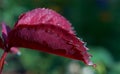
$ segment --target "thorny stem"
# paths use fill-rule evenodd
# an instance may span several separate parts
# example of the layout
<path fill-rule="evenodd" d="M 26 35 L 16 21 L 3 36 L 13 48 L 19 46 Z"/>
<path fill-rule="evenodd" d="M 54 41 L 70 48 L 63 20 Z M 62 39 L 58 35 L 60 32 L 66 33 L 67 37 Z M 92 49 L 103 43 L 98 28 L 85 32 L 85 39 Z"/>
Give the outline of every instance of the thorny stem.
<path fill-rule="evenodd" d="M 4 52 L 0 60 L 0 74 L 2 73 L 2 71 L 5 61 L 6 55 L 7 57 L 8 52 L 4 51 Z"/>

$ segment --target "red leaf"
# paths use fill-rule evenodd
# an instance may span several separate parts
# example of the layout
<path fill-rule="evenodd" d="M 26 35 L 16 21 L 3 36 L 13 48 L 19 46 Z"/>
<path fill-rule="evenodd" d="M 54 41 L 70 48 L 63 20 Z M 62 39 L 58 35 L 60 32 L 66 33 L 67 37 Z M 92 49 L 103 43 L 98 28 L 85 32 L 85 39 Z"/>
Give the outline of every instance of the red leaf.
<path fill-rule="evenodd" d="M 4 33 L 7 37 L 8 34 L 11 30 L 9 26 L 8 26 L 4 23 L 2 23 L 2 33 Z"/>
<path fill-rule="evenodd" d="M 26 13 L 22 14 L 19 18 L 18 22 L 16 23 L 15 28 L 17 26 L 26 24 L 27 25 L 36 25 L 40 24 L 38 25 L 43 24 L 48 24 L 49 25 L 50 24 L 61 27 L 62 28 L 68 31 L 73 34 L 75 33 L 73 31 L 71 25 L 69 22 L 70 21 L 68 21 L 62 16 L 54 11 L 50 9 L 40 8 L 36 8 L 38 9 L 35 9 Z"/>
<path fill-rule="evenodd" d="M 80 60 L 87 64 L 87 65 L 91 65 L 96 66 L 90 61 L 89 57 L 91 56 L 87 53 L 87 49 L 84 45 L 84 42 L 83 42 L 77 38 L 73 30 L 72 29 L 71 24 L 63 17 L 59 14 L 52 10 L 43 8 L 39 8 L 28 12 L 21 15 L 18 21 L 12 30 L 6 25 L 3 22 L 2 27 L 2 40 L 0 37 L 0 47 L 4 49 L 4 52 L 0 60 L 0 74 L 1 74 L 3 68 L 4 62 L 8 52 L 17 53 L 19 54 L 18 47 L 21 47 L 35 49 L 37 50 L 46 52 L 62 56 L 78 60 Z"/>
<path fill-rule="evenodd" d="M 11 30 L 9 26 L 8 26 L 4 23 L 2 23 L 2 37 L 5 45 L 8 34 L 10 31 Z"/>
<path fill-rule="evenodd" d="M 0 36 L 0 48 L 4 48 L 2 39 L 1 38 Z"/>
<path fill-rule="evenodd" d="M 88 50 L 86 50 L 87 48 L 85 47 L 83 42 L 79 40 L 76 36 L 61 28 L 61 27 L 49 24 L 42 24 L 32 25 L 28 25 L 22 24 L 17 26 L 9 33 L 8 38 L 8 43 L 10 46 L 21 47 L 29 48 L 38 50 L 54 54 L 70 58 L 84 61 L 85 63 L 89 65 L 93 65 L 94 64 L 90 63 L 89 57 L 90 57 L 88 53 L 86 51 Z"/>
<path fill-rule="evenodd" d="M 2 34 L 3 42 L 1 38 L 0 40 L 0 47 L 5 50 L 7 49 L 3 48 L 8 46 L 6 46 L 6 42 L 8 35 L 8 34 L 11 30 L 9 26 L 4 23 L 2 23 Z M 16 47 L 12 47 L 11 49 L 10 47 L 10 52 L 16 54 L 18 54 L 19 56 L 20 52 L 19 49 Z M 8 48 L 7 50 L 9 50 Z"/>

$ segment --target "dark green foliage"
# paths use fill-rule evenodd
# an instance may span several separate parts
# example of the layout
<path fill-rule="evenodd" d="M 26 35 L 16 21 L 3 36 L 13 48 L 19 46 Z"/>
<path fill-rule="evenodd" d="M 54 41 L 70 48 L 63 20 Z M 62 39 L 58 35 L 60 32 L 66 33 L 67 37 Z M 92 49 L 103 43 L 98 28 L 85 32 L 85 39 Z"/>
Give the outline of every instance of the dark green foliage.
<path fill-rule="evenodd" d="M 102 6 L 99 2 L 100 0 L 22 0 L 0 0 L 0 22 L 4 21 L 9 25 L 12 27 L 17 19 L 18 15 L 29 10 L 40 7 L 50 8 L 55 10 L 60 13 L 68 19 L 72 24 L 77 32 L 77 35 L 86 41 L 88 46 L 90 49 L 89 51 L 92 53 L 94 62 L 95 63 L 99 66 L 96 68 L 97 74 L 119 74 L 120 72 L 120 57 L 119 59 L 120 55 L 120 0 L 102 0 L 103 2 L 100 2 L 104 4 L 106 4 Z M 13 74 L 13 72 L 19 74 L 19 73 L 24 74 L 50 74 L 66 74 L 67 69 L 67 65 L 68 67 L 70 61 L 72 61 L 72 60 L 65 58 L 41 52 L 33 51 L 34 50 L 21 49 L 22 56 L 17 56 L 13 58 L 9 57 L 8 56 L 7 61 L 10 61 L 6 66 L 10 66 L 5 69 L 6 74 L 8 72 L 11 74 Z M 85 66 L 81 66 L 82 68 Z M 104 1 L 107 1 L 107 3 L 105 2 Z M 14 61 L 11 60 L 16 60 Z"/>

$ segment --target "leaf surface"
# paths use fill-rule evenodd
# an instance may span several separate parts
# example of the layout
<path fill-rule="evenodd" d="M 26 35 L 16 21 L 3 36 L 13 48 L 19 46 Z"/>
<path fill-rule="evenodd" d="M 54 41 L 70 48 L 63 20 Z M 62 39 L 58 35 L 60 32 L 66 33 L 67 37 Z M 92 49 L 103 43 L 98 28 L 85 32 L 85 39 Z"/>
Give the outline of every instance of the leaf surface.
<path fill-rule="evenodd" d="M 50 24 L 61 27 L 62 28 L 68 31 L 73 34 L 74 34 L 74 30 L 73 32 L 70 22 L 69 24 L 69 21 L 68 21 L 62 16 L 56 12 L 50 9 L 40 8 L 36 8 L 38 9 L 35 9 L 31 11 L 25 13 L 20 16 L 18 21 L 15 26 L 16 27 L 17 26 L 26 24 L 27 25 L 36 25 L 40 24 L 38 25 L 43 24 L 48 24 L 49 25 Z"/>
<path fill-rule="evenodd" d="M 85 47 L 83 42 L 79 40 L 76 36 L 70 33 L 66 30 L 62 29 L 61 27 L 49 24 L 45 24 L 29 25 L 23 24 L 21 25 L 20 25 L 16 27 L 9 33 L 8 38 L 8 43 L 12 48 L 12 46 L 17 47 L 21 47 L 35 49 L 37 50 L 46 52 L 62 56 L 78 60 L 82 60 L 84 62 L 89 65 L 93 65 L 92 64 L 89 59 L 90 55 L 87 52 L 87 48 Z"/>

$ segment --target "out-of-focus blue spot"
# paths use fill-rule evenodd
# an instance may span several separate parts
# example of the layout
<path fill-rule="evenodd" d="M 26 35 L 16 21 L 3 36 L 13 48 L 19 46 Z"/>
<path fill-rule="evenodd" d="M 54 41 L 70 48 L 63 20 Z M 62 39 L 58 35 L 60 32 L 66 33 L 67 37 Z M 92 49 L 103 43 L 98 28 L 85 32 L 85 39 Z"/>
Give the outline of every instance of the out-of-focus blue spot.
<path fill-rule="evenodd" d="M 109 1 L 107 0 L 96 0 L 96 3 L 99 8 L 99 9 L 103 10 L 107 10 L 108 8 Z"/>

